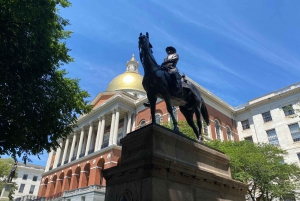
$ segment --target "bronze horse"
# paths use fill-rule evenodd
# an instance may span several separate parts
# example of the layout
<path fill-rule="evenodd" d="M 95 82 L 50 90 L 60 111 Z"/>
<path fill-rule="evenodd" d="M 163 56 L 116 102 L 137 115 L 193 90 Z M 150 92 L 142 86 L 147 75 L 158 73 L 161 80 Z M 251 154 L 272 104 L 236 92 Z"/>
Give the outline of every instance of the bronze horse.
<path fill-rule="evenodd" d="M 201 114 L 207 125 L 209 125 L 209 120 L 208 113 L 206 108 L 205 103 L 201 96 L 200 91 L 190 82 L 186 80 L 183 80 L 183 93 L 179 94 L 175 92 L 171 76 L 170 75 L 165 68 L 157 64 L 153 56 L 152 51 L 152 46 L 149 41 L 149 34 L 144 35 L 141 33 L 139 37 L 139 43 L 140 59 L 142 63 L 144 70 L 144 75 L 143 79 L 142 84 L 147 94 L 148 99 L 150 103 L 150 108 L 152 120 L 152 123 L 156 123 L 155 118 L 156 102 L 158 97 L 164 100 L 166 104 L 167 110 L 171 116 L 174 127 L 174 131 L 179 131 L 178 123 L 173 114 L 172 106 L 179 106 L 181 112 L 185 117 L 188 123 L 192 128 L 195 134 L 200 141 L 203 140 L 201 132 L 202 128 L 201 118 Z M 196 116 L 198 128 L 195 125 L 193 118 L 194 113 Z"/>

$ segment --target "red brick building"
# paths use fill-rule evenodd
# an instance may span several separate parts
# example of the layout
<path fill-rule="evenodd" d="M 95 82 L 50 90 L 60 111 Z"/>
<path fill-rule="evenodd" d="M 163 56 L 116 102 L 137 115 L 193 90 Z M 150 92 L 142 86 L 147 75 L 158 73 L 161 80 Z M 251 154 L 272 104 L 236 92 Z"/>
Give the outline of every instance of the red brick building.
<path fill-rule="evenodd" d="M 142 75 L 139 74 L 138 69 L 139 65 L 134 56 L 127 63 L 127 68 L 125 72 L 112 80 L 108 86 L 107 90 L 98 94 L 91 104 L 95 106 L 90 113 L 79 117 L 78 122 L 78 129 L 73 132 L 68 138 L 59 142 L 61 147 L 54 151 L 50 152 L 39 190 L 38 196 L 50 199 L 59 200 L 63 198 L 70 201 L 75 200 L 104 200 L 105 184 L 105 180 L 102 176 L 102 170 L 112 167 L 117 165 L 121 152 L 120 139 L 129 133 L 151 122 L 150 110 L 144 107 L 143 103 L 147 102 L 146 94 L 142 86 Z M 199 88 L 206 103 L 209 114 L 210 125 L 204 128 L 203 132 L 207 133 L 209 138 L 213 139 L 228 140 L 239 140 L 237 133 L 236 124 L 233 115 L 235 109 L 193 81 L 189 79 L 192 82 Z M 169 116 L 167 110 L 163 101 L 158 100 L 156 110 L 156 121 L 169 122 Z M 185 120 L 178 108 L 174 108 L 174 113 L 178 120 Z"/>

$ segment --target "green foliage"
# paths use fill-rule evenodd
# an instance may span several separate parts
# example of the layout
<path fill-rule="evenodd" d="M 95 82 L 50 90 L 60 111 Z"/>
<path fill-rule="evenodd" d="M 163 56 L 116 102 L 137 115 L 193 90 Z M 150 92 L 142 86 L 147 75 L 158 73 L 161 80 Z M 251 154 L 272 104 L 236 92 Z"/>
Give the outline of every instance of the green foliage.
<path fill-rule="evenodd" d="M 188 125 L 187 121 L 178 121 L 178 126 L 181 132 L 192 139 L 197 140 L 197 138 L 193 131 L 193 129 Z M 173 130 L 173 123 L 171 122 L 166 122 L 168 123 L 163 123 L 162 126 L 163 126 L 172 130 Z"/>
<path fill-rule="evenodd" d="M 178 126 L 180 130 L 180 132 L 181 132 L 187 136 L 192 139 L 197 140 L 197 138 L 192 128 L 191 128 L 187 122 L 188 121 L 178 121 Z M 171 120 L 170 122 L 164 123 L 161 125 L 163 126 L 172 130 L 173 130 L 173 124 Z M 211 140 L 207 137 L 207 134 L 203 133 L 202 134 L 204 137 L 205 141 Z M 206 123 L 204 122 L 202 126 L 205 126 Z M 195 125 L 197 125 L 196 123 L 195 121 Z"/>
<path fill-rule="evenodd" d="M 15 158 L 16 155 L 20 156 L 24 153 L 36 155 L 41 154 L 45 148 L 48 151 L 59 146 L 57 142 L 58 138 L 65 138 L 73 129 L 77 120 L 77 115 L 87 113 L 91 110 L 91 106 L 84 100 L 90 95 L 85 91 L 80 89 L 78 79 L 72 79 L 65 77 L 66 71 L 59 69 L 61 65 L 71 62 L 73 60 L 68 54 L 69 49 L 66 46 L 65 39 L 70 38 L 71 31 L 64 31 L 64 27 L 70 23 L 58 15 L 58 6 L 62 7 L 66 7 L 71 4 L 66 0 L 0 0 L 0 66 L 1 70 L 0 79 L 0 128 L 1 132 L 0 143 L 0 155 L 6 154 L 11 155 Z"/>
<path fill-rule="evenodd" d="M 14 161 L 12 158 L 7 158 L 5 159 L 0 159 L 0 192 L 2 192 L 3 187 L 6 182 L 11 170 L 14 165 L 15 162 Z M 15 182 L 11 190 L 11 195 L 13 194 L 13 190 L 16 189 L 16 185 Z M 15 178 L 17 178 L 17 172 L 16 170 Z"/>
<path fill-rule="evenodd" d="M 230 165 L 233 179 L 249 184 L 249 196 L 253 201 L 260 200 L 272 200 L 275 198 L 294 198 L 298 196 L 296 189 L 299 188 L 300 168 L 295 164 L 285 164 L 283 157 L 288 153 L 278 147 L 268 144 L 263 144 L 265 143 L 256 144 L 246 141 L 235 142 L 231 141 L 222 142 L 220 141 L 214 140 L 207 143 L 208 145 L 221 151 L 222 151 L 231 158 Z"/>

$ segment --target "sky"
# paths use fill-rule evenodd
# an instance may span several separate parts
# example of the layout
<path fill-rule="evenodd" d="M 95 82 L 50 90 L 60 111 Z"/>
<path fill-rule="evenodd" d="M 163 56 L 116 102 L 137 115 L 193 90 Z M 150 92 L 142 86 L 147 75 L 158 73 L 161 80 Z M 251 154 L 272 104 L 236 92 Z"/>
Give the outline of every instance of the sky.
<path fill-rule="evenodd" d="M 253 0 L 249 1 L 227 0 L 190 0 L 186 1 L 178 0 L 112 0 L 71 0 L 72 6 L 68 8 L 60 8 L 60 15 L 71 22 L 65 29 L 74 32 L 66 42 L 71 51 L 68 53 L 74 58 L 74 62 L 61 66 L 69 72 L 68 77 L 80 79 L 81 88 L 88 91 L 91 96 L 89 100 L 93 100 L 99 92 L 105 91 L 111 80 L 126 71 L 126 62 L 131 59 L 131 55 L 135 54 L 138 61 L 138 40 L 139 34 L 149 32 L 150 41 L 153 46 L 153 53 L 158 63 L 162 62 L 166 54 L 164 49 L 168 46 L 173 46 L 177 49 L 180 59 L 177 66 L 181 72 L 229 104 L 234 107 L 245 103 L 250 100 L 300 81 L 299 77 L 300 69 L 300 1 L 296 0 L 277 1 L 271 0 Z M 43 154 L 40 161 L 35 157 L 30 157 L 35 164 L 45 165 L 47 160 L 47 154 Z M 143 69 L 140 65 L 139 72 L 143 75 Z"/>

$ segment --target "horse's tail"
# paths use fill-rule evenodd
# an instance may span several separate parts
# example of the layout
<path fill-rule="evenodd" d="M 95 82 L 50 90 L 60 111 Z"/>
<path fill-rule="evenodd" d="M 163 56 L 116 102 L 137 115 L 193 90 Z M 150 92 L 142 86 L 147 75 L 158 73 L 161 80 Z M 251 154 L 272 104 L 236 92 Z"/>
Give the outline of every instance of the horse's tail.
<path fill-rule="evenodd" d="M 202 99 L 201 107 L 200 110 L 201 108 L 201 113 L 203 118 L 206 123 L 206 125 L 207 125 L 211 124 L 209 122 L 209 117 L 208 113 L 204 100 Z"/>

